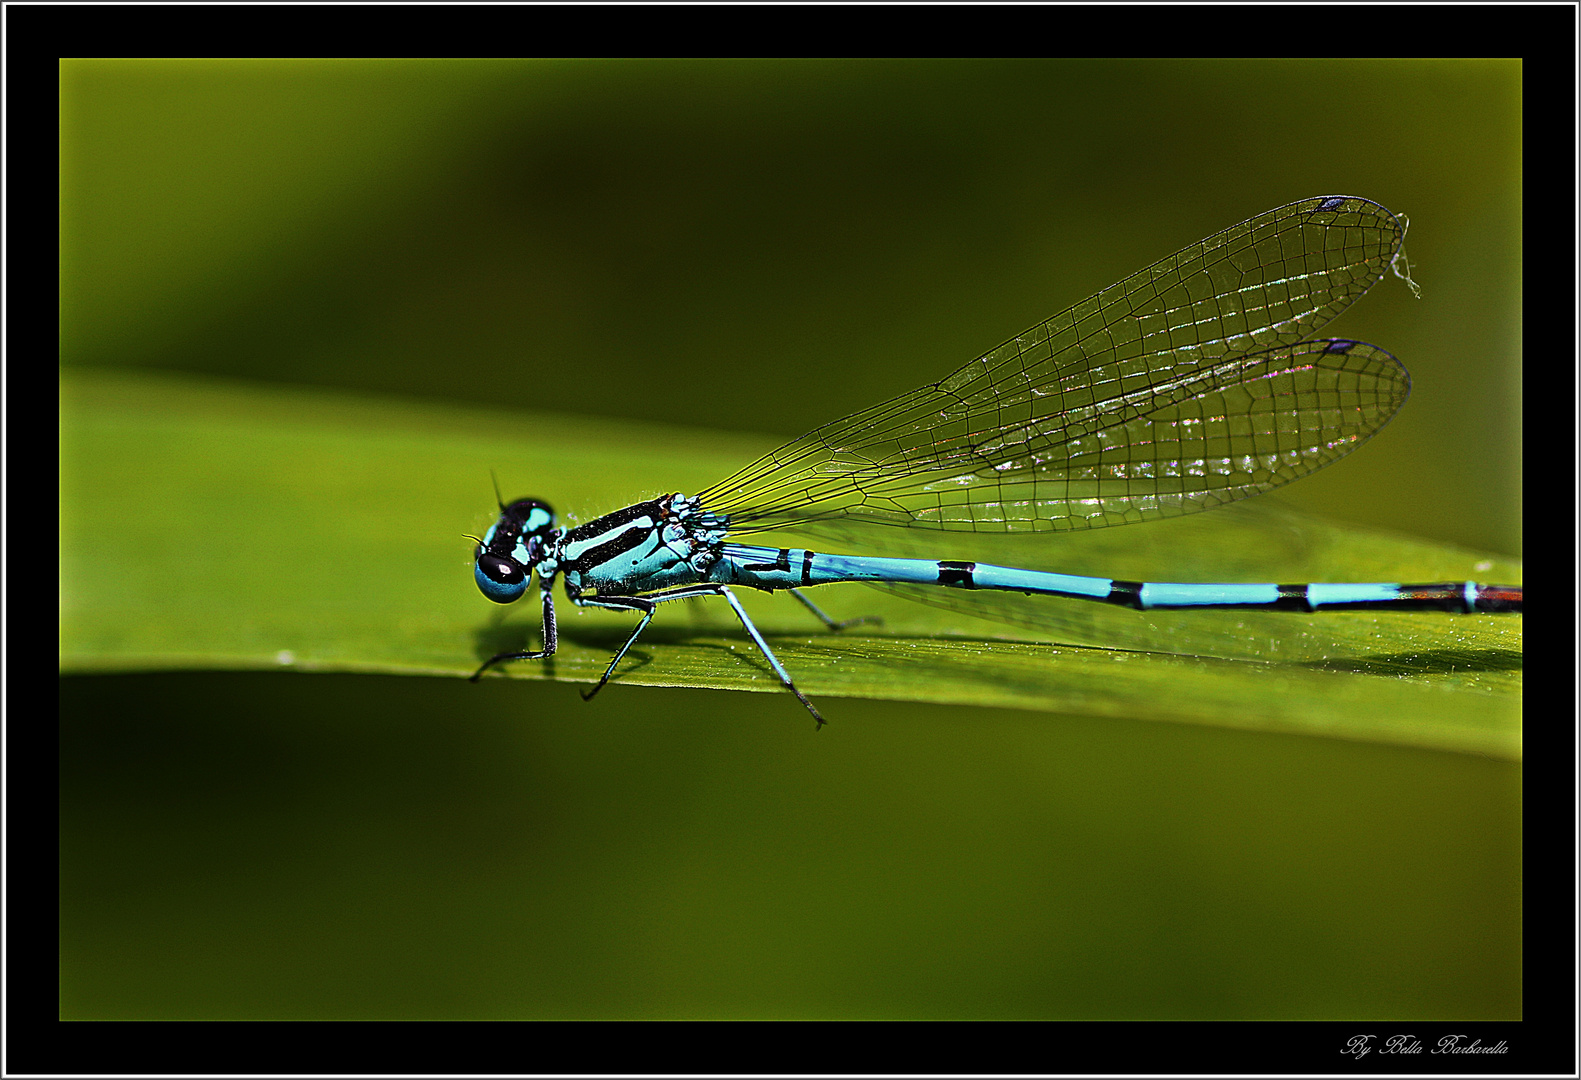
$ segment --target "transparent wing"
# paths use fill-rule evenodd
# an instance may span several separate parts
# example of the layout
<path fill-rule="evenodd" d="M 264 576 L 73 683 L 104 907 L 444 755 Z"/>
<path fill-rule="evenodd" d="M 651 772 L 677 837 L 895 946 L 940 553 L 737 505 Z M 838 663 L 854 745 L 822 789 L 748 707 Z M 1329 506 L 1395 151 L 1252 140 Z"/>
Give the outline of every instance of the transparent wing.
<path fill-rule="evenodd" d="M 1287 204 L 1191 245 L 1026 331 L 939 381 L 812 431 L 699 494 L 707 510 L 727 515 L 733 535 L 841 519 L 984 534 L 1086 529 L 1190 513 L 1275 488 L 1342 457 L 1387 423 L 1409 394 L 1409 377 L 1393 356 L 1364 342 L 1310 337 L 1366 291 L 1392 264 L 1404 233 L 1395 217 L 1381 205 L 1356 197 L 1320 197 Z"/>

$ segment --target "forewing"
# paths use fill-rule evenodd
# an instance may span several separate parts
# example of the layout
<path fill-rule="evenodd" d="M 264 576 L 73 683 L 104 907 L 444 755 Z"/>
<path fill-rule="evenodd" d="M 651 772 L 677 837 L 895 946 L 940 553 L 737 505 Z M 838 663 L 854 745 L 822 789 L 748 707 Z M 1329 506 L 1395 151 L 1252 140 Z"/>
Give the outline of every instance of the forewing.
<path fill-rule="evenodd" d="M 1238 224 L 1162 260 L 1026 331 L 939 381 L 817 429 L 769 454 L 701 494 L 705 507 L 729 516 L 732 532 L 753 532 L 842 517 L 947 530 L 1002 532 L 1084 529 L 1187 513 L 1276 487 L 1337 459 L 1383 425 L 1406 398 L 1409 377 L 1391 355 L 1365 343 L 1309 339 L 1389 269 L 1404 233 L 1392 213 L 1375 203 L 1354 197 L 1324 197 L 1293 203 Z"/>

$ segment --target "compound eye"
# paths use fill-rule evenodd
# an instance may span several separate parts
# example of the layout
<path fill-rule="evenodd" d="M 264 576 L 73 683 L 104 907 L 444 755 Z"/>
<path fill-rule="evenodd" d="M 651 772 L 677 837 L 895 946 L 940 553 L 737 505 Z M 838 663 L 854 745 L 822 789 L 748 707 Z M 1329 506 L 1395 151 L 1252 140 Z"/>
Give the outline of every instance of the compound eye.
<path fill-rule="evenodd" d="M 530 572 L 516 561 L 484 551 L 477 556 L 475 568 L 475 579 L 481 592 L 491 601 L 501 604 L 509 604 L 520 598 L 527 588 Z"/>

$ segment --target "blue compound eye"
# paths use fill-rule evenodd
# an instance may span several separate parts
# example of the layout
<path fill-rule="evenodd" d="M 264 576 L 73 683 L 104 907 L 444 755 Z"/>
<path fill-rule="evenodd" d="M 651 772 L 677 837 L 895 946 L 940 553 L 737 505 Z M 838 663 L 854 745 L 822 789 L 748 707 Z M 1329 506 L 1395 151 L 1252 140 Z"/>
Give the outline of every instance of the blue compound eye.
<path fill-rule="evenodd" d="M 527 588 L 530 573 L 526 568 L 513 560 L 485 552 L 478 554 L 475 569 L 475 579 L 480 590 L 486 598 L 500 604 L 509 604 L 520 598 Z"/>

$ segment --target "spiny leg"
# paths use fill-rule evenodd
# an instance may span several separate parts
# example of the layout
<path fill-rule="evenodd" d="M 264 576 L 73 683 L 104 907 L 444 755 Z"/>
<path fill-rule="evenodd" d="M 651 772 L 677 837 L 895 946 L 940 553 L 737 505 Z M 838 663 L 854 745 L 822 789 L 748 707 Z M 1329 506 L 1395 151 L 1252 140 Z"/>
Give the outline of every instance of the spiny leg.
<path fill-rule="evenodd" d="M 656 606 L 652 601 L 631 597 L 588 598 L 577 601 L 584 606 L 595 606 L 615 610 L 638 610 L 643 612 L 642 618 L 624 643 L 612 658 L 601 677 L 592 689 L 581 694 L 584 701 L 590 700 L 609 680 L 616 666 L 651 620 Z"/>
<path fill-rule="evenodd" d="M 643 616 L 626 641 L 613 657 L 598 683 L 592 689 L 582 695 L 584 700 L 590 700 L 609 680 L 616 666 L 651 620 L 658 603 L 670 600 L 718 594 L 720 586 L 710 585 L 686 585 L 645 597 L 611 596 L 590 596 L 573 598 L 579 606 L 599 607 L 612 610 L 635 610 L 643 612 Z"/>
<path fill-rule="evenodd" d="M 828 629 L 837 632 L 851 626 L 865 623 L 882 624 L 882 618 L 865 616 L 838 621 L 829 616 L 809 599 L 798 588 L 792 588 L 788 591 L 825 624 Z"/>
<path fill-rule="evenodd" d="M 769 647 L 732 592 L 722 585 L 709 583 L 683 586 L 666 592 L 651 594 L 646 597 L 586 597 L 575 600 L 579 605 L 603 607 L 616 610 L 643 610 L 643 618 L 611 661 L 603 676 L 592 690 L 582 695 L 585 701 L 590 699 L 610 678 L 616 665 L 649 622 L 658 603 L 671 600 L 719 594 L 726 598 L 752 639 L 781 681 L 807 709 L 821 728 L 826 722 L 812 703 L 795 685 L 788 673 Z"/>
<path fill-rule="evenodd" d="M 796 686 L 790 676 L 769 647 L 733 593 L 727 588 L 721 585 L 716 587 L 719 594 L 725 597 L 736 613 L 751 638 L 760 650 L 782 682 L 810 712 L 820 729 L 826 722 L 812 703 Z"/>
<path fill-rule="evenodd" d="M 546 587 L 542 590 L 543 612 L 543 620 L 542 627 L 544 648 L 539 651 L 510 652 L 497 654 L 484 662 L 468 680 L 475 683 L 489 667 L 497 663 L 514 660 L 527 659 L 543 659 L 555 654 L 557 647 L 557 632 L 554 608 L 551 591 Z"/>

